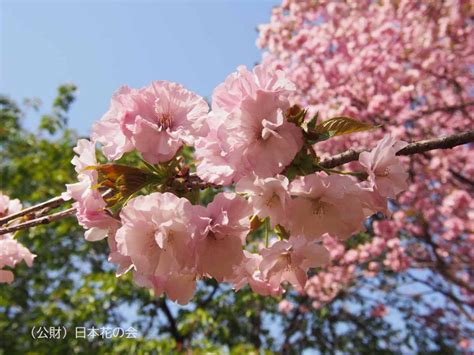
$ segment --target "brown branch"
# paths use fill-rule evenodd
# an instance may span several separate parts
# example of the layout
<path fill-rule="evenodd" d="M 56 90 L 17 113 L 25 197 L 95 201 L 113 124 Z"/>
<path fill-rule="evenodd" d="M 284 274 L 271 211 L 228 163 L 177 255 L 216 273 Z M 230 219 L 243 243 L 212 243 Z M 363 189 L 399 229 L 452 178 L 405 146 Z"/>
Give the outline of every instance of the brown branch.
<path fill-rule="evenodd" d="M 420 141 L 409 144 L 404 148 L 397 152 L 396 155 L 411 155 L 437 149 L 450 149 L 460 145 L 474 142 L 474 131 L 469 131 L 439 138 Z M 354 161 L 358 160 L 360 153 L 368 149 L 355 150 L 351 149 L 347 151 L 322 160 L 319 164 L 323 167 L 329 169 Z"/>
<path fill-rule="evenodd" d="M 419 118 L 425 115 L 429 115 L 438 112 L 446 112 L 450 113 L 455 112 L 459 110 L 463 110 L 469 107 L 474 105 L 474 101 L 470 101 L 470 102 L 458 104 L 459 105 L 445 106 L 441 107 L 437 107 L 425 110 L 420 111 L 414 118 Z"/>
<path fill-rule="evenodd" d="M 49 200 L 33 206 L 24 209 L 16 213 L 8 215 L 4 217 L 0 218 L 0 226 L 5 224 L 10 221 L 26 215 L 32 214 L 34 212 L 42 210 L 43 214 L 44 213 L 52 209 L 60 206 L 66 202 L 61 196 L 53 198 Z"/>
<path fill-rule="evenodd" d="M 437 250 L 440 247 L 436 244 L 428 230 L 427 223 L 425 221 L 425 233 L 421 237 L 422 240 L 429 245 L 435 258 L 436 263 L 433 269 L 437 270 L 443 277 L 474 294 L 474 287 L 470 285 L 461 279 L 456 276 L 451 269 L 451 265 L 446 262 L 440 255 Z"/>
<path fill-rule="evenodd" d="M 48 224 L 52 222 L 74 214 L 76 210 L 74 207 L 69 209 L 59 212 L 46 216 L 41 217 L 25 222 L 19 224 L 4 228 L 0 228 L 0 235 L 11 233 L 21 230 L 30 228 L 35 226 L 44 224 Z"/>
<path fill-rule="evenodd" d="M 474 180 L 470 180 L 469 178 L 458 172 L 452 169 L 449 169 L 449 171 L 455 178 L 461 182 L 470 186 L 472 190 L 473 187 L 474 189 Z"/>
<path fill-rule="evenodd" d="M 159 306 L 163 312 L 166 317 L 168 321 L 169 326 L 168 329 L 175 340 L 177 344 L 177 349 L 181 349 L 182 346 L 185 339 L 178 329 L 176 321 L 169 308 L 166 301 L 166 298 L 163 298 L 160 303 Z"/>
<path fill-rule="evenodd" d="M 0 228 L 0 235 L 32 227 L 37 225 L 49 223 L 53 221 L 70 215 L 74 213 L 75 209 L 73 208 L 47 216 L 40 216 L 46 212 L 67 202 L 59 196 L 34 206 L 25 209 L 17 213 L 0 218 L 0 226 L 10 221 L 37 211 L 43 210 L 38 218 L 9 227 Z M 459 133 L 444 137 L 427 140 L 411 143 L 396 153 L 398 155 L 411 155 L 437 149 L 450 149 L 456 146 L 474 142 L 474 130 L 469 132 Z M 358 159 L 360 153 L 367 149 L 357 150 L 351 149 L 347 151 L 322 160 L 319 165 L 327 169 L 330 169 Z M 218 185 L 210 184 L 204 182 L 194 175 L 190 175 L 184 183 L 185 188 L 196 189 L 202 189 L 210 187 L 218 188 Z"/>

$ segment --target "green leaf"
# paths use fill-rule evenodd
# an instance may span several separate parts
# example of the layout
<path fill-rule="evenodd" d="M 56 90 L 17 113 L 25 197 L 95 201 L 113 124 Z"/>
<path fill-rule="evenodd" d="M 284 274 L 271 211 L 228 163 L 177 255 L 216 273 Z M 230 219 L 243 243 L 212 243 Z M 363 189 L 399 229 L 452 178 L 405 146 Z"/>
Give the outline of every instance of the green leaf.
<path fill-rule="evenodd" d="M 314 129 L 315 132 L 322 135 L 329 135 L 329 137 L 337 136 L 351 133 L 364 131 L 372 129 L 376 127 L 369 124 L 358 121 L 348 117 L 340 116 L 338 117 L 334 117 L 323 122 L 316 126 Z"/>
<path fill-rule="evenodd" d="M 341 116 L 337 116 L 324 121 L 318 125 L 315 126 L 314 129 L 310 129 L 306 132 L 305 137 L 310 144 L 326 140 L 332 137 L 337 136 L 358 132 L 365 131 L 379 127 L 362 122 L 356 120 L 349 117 Z"/>
<path fill-rule="evenodd" d="M 141 163 L 152 173 L 159 173 L 158 169 L 153 165 L 149 163 L 145 160 L 140 158 Z"/>
<path fill-rule="evenodd" d="M 41 130 L 45 130 L 49 132 L 48 133 L 52 134 L 56 133 L 57 129 L 60 127 L 60 123 L 58 119 L 56 117 L 49 115 L 43 115 L 41 118 L 39 127 Z"/>
<path fill-rule="evenodd" d="M 276 233 L 280 239 L 289 239 L 290 235 L 288 231 L 282 226 L 279 224 L 277 224 L 275 228 Z"/>
<path fill-rule="evenodd" d="M 303 122 L 301 126 L 305 132 L 314 131 L 315 127 L 316 127 L 319 116 L 319 112 L 318 112 L 307 122 Z"/>
<path fill-rule="evenodd" d="M 307 146 L 304 146 L 297 154 L 289 166 L 285 169 L 284 174 L 286 176 L 291 180 L 298 176 L 302 176 L 314 173 L 316 171 L 321 170 L 317 166 L 315 157 L 308 153 Z M 306 137 L 307 141 L 309 139 Z"/>

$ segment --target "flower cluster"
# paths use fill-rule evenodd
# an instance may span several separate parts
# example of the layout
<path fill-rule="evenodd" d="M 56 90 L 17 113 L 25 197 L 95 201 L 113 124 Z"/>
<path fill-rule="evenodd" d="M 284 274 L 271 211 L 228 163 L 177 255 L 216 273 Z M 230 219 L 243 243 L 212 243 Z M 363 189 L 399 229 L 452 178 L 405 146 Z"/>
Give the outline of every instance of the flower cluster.
<path fill-rule="evenodd" d="M 0 236 L 0 283 L 10 283 L 15 279 L 12 271 L 3 268 L 7 267 L 13 268 L 24 259 L 27 265 L 31 267 L 35 256 L 25 247 L 13 238 L 13 234 L 9 233 Z M 6 195 L 5 195 L 0 192 L 0 217 L 4 217 L 20 211 L 22 206 L 18 199 L 11 199 Z"/>
<path fill-rule="evenodd" d="M 364 229 L 364 221 L 371 215 L 386 208 L 386 198 L 392 197 L 405 188 L 406 175 L 395 154 L 403 146 L 390 136 L 385 137 L 372 152 L 361 154 L 360 161 L 369 180 L 362 182 L 352 177 L 321 169 L 308 152 L 313 150 L 306 142 L 307 131 L 300 121 L 291 120 L 295 110 L 289 98 L 295 87 L 282 72 L 260 64 L 251 71 L 242 66 L 214 90 L 211 113 L 205 101 L 178 84 L 158 81 L 143 89 L 120 88 L 113 96 L 110 109 L 93 128 L 92 141 L 80 140 L 74 151 L 78 154 L 73 160 L 80 181 L 68 186 L 64 198 L 73 198 L 79 223 L 87 229 L 85 238 L 91 242 L 108 237 L 111 250 L 110 261 L 118 265 L 117 275 L 132 270 L 137 285 L 153 289 L 157 295 L 164 293 L 171 299 L 185 305 L 192 298 L 198 279 L 209 278 L 230 283 L 237 291 L 247 284 L 257 294 L 277 296 L 283 293 L 287 284 L 302 292 L 308 287 L 308 272 L 329 263 L 330 254 L 323 241 L 330 235 L 341 241 Z M 141 169 L 111 163 L 134 150 L 141 154 L 145 167 Z M 298 169 L 297 154 L 314 160 L 311 171 L 303 173 Z M 100 143 L 104 154 L 110 161 L 106 164 L 98 164 L 95 154 L 95 143 Z M 213 199 L 206 203 L 196 196 L 200 188 L 212 193 Z M 190 162 L 183 158 L 192 147 L 195 160 Z M 121 199 L 109 199 L 110 191 L 120 192 Z M 301 172 L 297 174 L 289 173 L 291 167 Z"/>
<path fill-rule="evenodd" d="M 284 116 L 285 112 L 290 106 L 288 98 L 290 94 L 294 89 L 294 85 L 285 77 L 282 71 L 271 71 L 264 66 L 255 66 L 253 73 L 244 67 L 240 67 L 215 89 L 213 96 L 212 111 L 209 117 L 210 130 L 208 135 L 198 140 L 196 147 L 196 157 L 200 162 L 197 168 L 197 174 L 205 181 L 226 185 L 239 180 L 244 176 L 253 173 L 261 177 L 270 177 L 282 171 L 286 166 L 290 164 L 297 152 L 301 149 L 303 141 L 301 131 L 293 124 L 287 121 Z"/>

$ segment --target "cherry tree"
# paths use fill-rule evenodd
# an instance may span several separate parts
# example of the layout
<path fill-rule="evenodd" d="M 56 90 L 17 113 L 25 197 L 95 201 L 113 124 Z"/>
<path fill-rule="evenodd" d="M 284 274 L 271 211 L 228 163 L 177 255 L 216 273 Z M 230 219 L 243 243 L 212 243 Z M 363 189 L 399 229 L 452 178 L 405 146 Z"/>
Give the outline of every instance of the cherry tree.
<path fill-rule="evenodd" d="M 408 141 L 472 130 L 474 109 L 472 65 L 474 57 L 472 14 L 472 4 L 468 1 L 356 1 L 288 1 L 273 9 L 270 22 L 259 27 L 260 34 L 257 45 L 265 50 L 263 62 L 277 69 L 283 68 L 298 89 L 290 97 L 321 117 L 347 115 L 381 127 L 380 131 L 370 131 L 329 140 L 315 146 L 316 153 L 323 157 L 351 148 L 364 147 L 388 132 L 399 139 Z M 408 189 L 391 202 L 392 217 L 373 222 L 374 239 L 347 250 L 340 242 L 331 239 L 326 242 L 334 261 L 331 267 L 311 279 L 307 289 L 317 307 L 331 300 L 352 283 L 358 274 L 375 275 L 380 269 L 390 269 L 397 272 L 408 269 L 405 281 L 429 287 L 433 292 L 442 294 L 453 307 L 427 303 L 435 319 L 448 318 L 454 313 L 455 324 L 465 315 L 472 323 L 473 289 L 473 206 L 472 191 L 474 179 L 473 144 L 452 150 L 438 150 L 402 159 L 409 172 Z M 427 277 L 412 271 L 417 269 L 430 270 Z M 433 325 L 433 317 L 426 313 L 424 321 Z M 352 162 L 347 169 L 358 169 Z M 362 158 L 361 164 L 367 168 L 367 162 Z"/>

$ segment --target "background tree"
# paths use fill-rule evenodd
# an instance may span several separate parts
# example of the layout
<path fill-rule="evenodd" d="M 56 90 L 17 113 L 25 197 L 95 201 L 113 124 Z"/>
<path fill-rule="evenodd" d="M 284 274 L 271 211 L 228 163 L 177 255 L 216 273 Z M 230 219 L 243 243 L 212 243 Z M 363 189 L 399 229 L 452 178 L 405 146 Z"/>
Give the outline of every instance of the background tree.
<path fill-rule="evenodd" d="M 379 133 L 390 132 L 401 139 L 408 141 L 460 132 L 472 128 L 474 104 L 472 93 L 473 83 L 472 69 L 473 49 L 472 3 L 465 1 L 289 1 L 273 9 L 270 23 L 259 26 L 260 36 L 257 44 L 265 50 L 263 61 L 287 72 L 297 85 L 294 101 L 311 107 L 310 111 L 324 117 L 345 115 L 383 126 Z M 374 220 L 368 230 L 375 238 L 358 238 L 359 245 L 333 245 L 333 266 L 315 278 L 309 294 L 316 309 L 347 292 L 362 298 L 368 287 L 385 295 L 364 304 L 375 308 L 382 299 L 389 312 L 397 311 L 405 324 L 413 322 L 430 327 L 438 339 L 442 337 L 466 346 L 472 326 L 473 287 L 472 254 L 474 166 L 472 162 L 472 144 L 450 150 L 439 150 L 406 158 L 410 174 L 410 188 L 392 203 L 392 219 Z M 338 153 L 354 146 L 365 146 L 378 137 L 371 132 L 341 137 L 314 146 L 321 155 Z M 376 276 L 369 279 L 363 275 Z"/>

